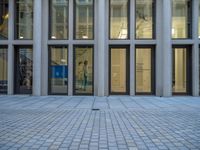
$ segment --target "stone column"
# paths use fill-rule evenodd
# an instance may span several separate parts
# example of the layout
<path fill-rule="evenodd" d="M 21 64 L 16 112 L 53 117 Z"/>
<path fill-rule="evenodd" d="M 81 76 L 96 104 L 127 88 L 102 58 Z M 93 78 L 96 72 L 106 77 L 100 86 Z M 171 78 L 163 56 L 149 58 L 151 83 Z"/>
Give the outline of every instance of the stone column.
<path fill-rule="evenodd" d="M 10 95 L 14 94 L 14 51 L 12 43 L 14 39 L 14 1 L 12 0 L 7 1 L 9 2 L 9 14 L 8 29 L 9 29 L 8 32 L 8 42 L 9 40 L 8 49 L 8 94 Z"/>
<path fill-rule="evenodd" d="M 98 30 L 98 34 L 96 35 L 98 39 L 98 48 L 95 52 L 99 53 L 98 54 L 98 96 L 104 96 L 105 94 L 104 95 L 105 79 L 105 72 L 104 74 L 105 68 L 105 52 L 104 54 L 105 48 L 105 0 L 98 0 L 98 12 L 97 16 L 98 22 L 98 27 L 96 29 Z"/>
<path fill-rule="evenodd" d="M 172 50 L 171 33 L 171 11 L 172 13 L 171 6 L 171 0 L 163 0 L 163 18 L 162 23 L 163 21 L 162 44 L 163 46 L 161 50 L 163 51 L 163 71 L 162 69 L 160 73 L 163 72 L 163 96 L 167 97 L 172 95 Z"/>
<path fill-rule="evenodd" d="M 194 43 L 192 51 L 192 65 L 193 69 L 192 74 L 192 95 L 194 96 L 198 96 L 199 94 L 199 43 L 198 45 L 199 40 L 198 35 L 199 37 L 198 32 L 198 26 L 199 10 L 199 0 L 194 0 L 192 6 L 193 10 L 192 8 L 193 13 L 191 14 L 193 14 L 192 18 L 193 20 L 192 29 L 192 33 L 193 33 L 192 37 L 194 41 Z"/>
<path fill-rule="evenodd" d="M 34 9 L 33 32 L 33 95 L 38 96 L 42 95 L 41 94 L 41 83 L 42 65 L 41 61 L 42 59 L 41 55 L 42 49 L 42 1 L 40 0 L 34 0 Z"/>

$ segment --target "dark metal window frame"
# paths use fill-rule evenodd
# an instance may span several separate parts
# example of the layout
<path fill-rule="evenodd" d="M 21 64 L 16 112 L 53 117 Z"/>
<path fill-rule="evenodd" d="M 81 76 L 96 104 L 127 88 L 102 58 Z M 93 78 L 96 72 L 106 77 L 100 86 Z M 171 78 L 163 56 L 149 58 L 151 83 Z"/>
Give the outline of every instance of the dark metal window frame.
<path fill-rule="evenodd" d="M 156 53 L 155 46 L 153 45 L 136 45 L 135 48 L 135 91 L 136 95 L 155 95 L 156 87 L 156 70 L 155 72 L 156 66 Z M 136 51 L 137 53 L 136 49 L 141 49 L 139 48 L 143 49 L 141 48 L 150 48 L 151 50 L 151 92 L 137 92 L 136 89 L 136 79 L 137 81 L 136 76 Z"/>
<path fill-rule="evenodd" d="M 68 57 L 69 58 L 68 54 L 69 54 L 68 46 L 66 45 L 49 45 L 48 48 L 48 95 L 68 95 L 69 82 L 67 82 L 67 89 L 66 93 L 56 93 L 52 92 L 51 81 L 51 70 L 52 72 L 51 67 L 51 55 L 52 57 L 51 53 L 51 49 L 54 48 L 67 48 L 67 57 L 68 69 L 69 67 L 69 61 Z"/>
<path fill-rule="evenodd" d="M 95 38 L 95 32 L 94 34 L 95 30 L 95 0 L 92 0 L 93 4 L 92 6 L 93 8 L 93 23 L 92 21 L 93 25 L 93 28 L 92 33 L 93 31 L 92 38 L 91 39 L 87 38 L 89 39 L 77 38 L 76 37 L 76 23 L 77 25 L 76 18 L 76 8 L 77 4 L 76 6 L 76 0 L 74 0 L 73 5 L 74 5 L 73 8 L 73 39 L 76 40 L 84 40 L 82 41 L 90 40 L 94 40 Z"/>
<path fill-rule="evenodd" d="M 90 96 L 94 95 L 94 55 L 95 51 L 94 49 L 94 45 L 88 44 L 86 45 L 73 45 L 73 95 L 78 95 L 78 96 L 82 95 L 86 96 Z M 92 78 L 92 93 L 76 93 L 76 48 L 92 48 L 92 65 L 93 63 L 92 68 L 92 75 L 93 73 Z"/>
<path fill-rule="evenodd" d="M 6 56 L 8 59 L 8 46 L 6 45 L 0 45 L 0 49 L 7 49 L 7 56 Z M 8 83 L 7 84 L 7 88 L 5 92 L 0 92 L 0 96 L 2 94 L 7 94 L 8 92 Z M 8 61 L 7 64 L 8 66 Z M 7 73 L 8 75 L 8 70 Z M 8 81 L 8 77 L 7 80 Z M 1 71 L 2 71 L 2 70 L 1 69 Z M 4 85 L 4 84 L 3 83 L 3 85 Z"/>
<path fill-rule="evenodd" d="M 126 39 L 111 38 L 111 0 L 109 0 L 109 16 L 108 20 L 109 24 L 109 40 L 129 40 L 130 38 L 130 0 L 128 0 L 127 7 L 128 8 L 127 11 L 127 27 L 128 31 L 127 32 L 128 34 Z"/>
<path fill-rule="evenodd" d="M 186 62 L 187 60 L 186 65 L 186 81 L 187 79 L 186 83 L 187 81 L 186 87 L 187 85 L 186 90 L 186 92 L 173 92 L 172 90 L 172 94 L 175 95 L 192 95 L 192 69 L 193 71 L 192 62 L 192 46 L 190 45 L 173 45 L 172 48 L 172 85 L 173 87 L 173 82 L 176 82 L 173 79 L 173 78 L 175 75 L 175 70 L 174 72 L 175 66 L 174 68 L 175 62 L 175 57 L 174 53 L 176 48 L 186 48 Z"/>
<path fill-rule="evenodd" d="M 14 85 L 13 90 L 14 88 L 14 94 L 20 94 L 18 95 L 22 94 L 22 95 L 25 93 L 20 93 L 19 89 L 20 88 L 16 86 L 18 85 L 17 82 L 18 76 L 17 71 L 17 67 L 18 63 L 17 65 L 18 60 L 16 59 L 19 59 L 15 56 L 18 56 L 19 52 L 18 54 L 20 48 L 28 48 L 32 49 L 32 53 L 33 51 L 33 46 L 31 45 L 15 45 L 14 48 L 14 57 L 15 55 L 14 60 Z M 33 89 L 33 85 L 32 88 L 31 93 L 25 94 L 26 95 L 32 95 Z M 32 77 L 33 75 L 33 70 L 32 72 Z M 32 84 L 33 82 L 33 77 L 32 79 Z"/>
<path fill-rule="evenodd" d="M 172 40 L 185 40 L 193 38 L 192 37 L 193 28 L 192 30 L 193 20 L 193 15 L 192 6 L 193 0 L 189 0 L 187 4 L 188 11 L 187 14 L 187 37 L 185 38 L 172 38 Z M 173 2 L 172 0 L 172 4 L 173 6 Z M 172 19 L 173 17 L 173 16 L 172 14 Z M 173 12 L 171 13 L 173 14 Z"/>
<path fill-rule="evenodd" d="M 48 21 L 49 23 L 49 27 L 48 31 L 49 31 L 48 35 L 48 39 L 51 40 L 68 40 L 69 38 L 69 0 L 68 1 L 68 11 L 67 9 L 68 12 L 68 16 L 67 14 L 68 18 L 67 16 L 68 21 L 67 19 L 68 23 L 67 28 L 67 38 L 59 39 L 52 39 L 51 37 L 52 31 L 51 27 L 52 27 L 51 19 L 52 21 L 52 10 L 51 12 L 52 6 L 52 0 L 49 0 L 49 8 L 48 6 L 49 11 L 48 9 L 49 14 L 48 19 L 49 17 Z"/>
<path fill-rule="evenodd" d="M 157 10 L 156 6 L 157 2 L 156 1 L 158 0 L 152 0 L 153 4 L 152 2 L 152 38 L 137 38 L 136 29 L 136 23 L 137 25 L 136 16 L 137 18 L 136 10 L 136 6 L 137 0 L 135 0 L 135 40 L 152 40 L 156 39 L 156 25 L 157 25 L 156 21 L 157 23 L 156 18 L 156 10 Z"/>
<path fill-rule="evenodd" d="M 130 93 L 130 46 L 128 45 L 110 45 L 109 48 L 109 69 L 108 73 L 109 79 L 108 85 L 109 89 L 109 95 L 129 95 Z M 127 50 L 125 50 L 126 52 L 126 92 L 112 92 L 111 89 L 112 84 L 111 83 L 111 54 L 112 48 L 118 49 L 122 48 Z"/>
<path fill-rule="evenodd" d="M 32 23 L 32 30 L 33 34 L 32 32 L 32 38 L 28 39 L 30 38 L 26 39 L 25 38 L 23 39 L 18 38 L 18 34 L 19 34 L 17 23 L 19 23 L 18 17 L 19 17 L 18 13 L 17 12 L 17 6 L 18 8 L 17 3 L 18 0 L 14 0 L 14 19 L 15 17 L 14 22 L 14 39 L 16 40 L 20 40 L 20 41 L 24 40 L 25 41 L 29 40 L 33 40 L 33 36 L 34 32 L 33 30 L 34 24 L 34 0 L 31 1 L 33 1 L 32 14 L 33 19 L 32 17 L 33 20 Z"/>

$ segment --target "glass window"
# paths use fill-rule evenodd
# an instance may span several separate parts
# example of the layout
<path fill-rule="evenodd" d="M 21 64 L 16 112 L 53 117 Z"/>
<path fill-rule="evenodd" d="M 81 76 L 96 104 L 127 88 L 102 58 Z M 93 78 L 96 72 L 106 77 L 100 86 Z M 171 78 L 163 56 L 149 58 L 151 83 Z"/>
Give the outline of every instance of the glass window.
<path fill-rule="evenodd" d="M 77 46 L 75 47 L 74 56 L 74 68 L 75 72 L 74 73 L 74 94 L 89 94 L 89 95 L 93 94 L 93 48 L 88 46 Z"/>
<path fill-rule="evenodd" d="M 8 39 L 8 20 L 9 16 L 8 11 L 9 7 L 8 9 L 8 0 L 1 0 L 0 3 L 0 40 L 3 40 Z"/>
<path fill-rule="evenodd" d="M 33 37 L 33 0 L 16 0 L 16 31 L 16 39 L 32 39 Z"/>
<path fill-rule="evenodd" d="M 152 48 L 148 48 L 149 47 L 145 48 L 136 48 L 136 93 L 153 93 L 154 77 L 154 63 L 152 63 L 154 58 L 153 56 L 153 52 Z"/>
<path fill-rule="evenodd" d="M 16 47 L 15 52 L 15 94 L 32 94 L 32 88 L 33 70 L 33 55 L 32 48 L 29 46 L 19 46 L 21 47 Z"/>
<path fill-rule="evenodd" d="M 172 3 L 173 4 L 172 9 L 172 38 L 190 38 L 191 34 L 191 22 L 192 18 L 191 13 L 191 0 L 173 0 Z"/>
<path fill-rule="evenodd" d="M 191 77 L 192 68 L 191 59 L 191 54 L 189 52 L 188 48 L 187 48 L 178 47 L 173 49 L 173 80 L 172 85 L 173 93 L 181 93 L 186 94 L 191 92 L 191 82 L 192 84 Z"/>
<path fill-rule="evenodd" d="M 128 32 L 129 34 L 128 27 L 128 5 L 129 1 L 127 0 L 120 0 L 122 1 L 116 0 L 110 0 L 110 38 L 113 39 L 127 39 L 128 37 Z"/>
<path fill-rule="evenodd" d="M 154 0 L 136 0 L 136 32 L 136 39 L 150 39 L 154 38 L 154 11 L 155 13 L 154 6 Z"/>
<path fill-rule="evenodd" d="M 68 86 L 68 49 L 64 46 L 51 46 L 50 49 L 49 56 L 50 60 L 49 65 L 49 93 L 52 94 L 67 94 Z"/>
<path fill-rule="evenodd" d="M 93 23 L 93 18 L 94 14 L 93 5 L 93 0 L 75 0 L 75 39 L 93 39 L 93 28 L 94 30 Z"/>
<path fill-rule="evenodd" d="M 110 93 L 113 94 L 128 94 L 129 90 L 128 92 L 129 88 L 127 82 L 129 80 L 127 76 L 129 75 L 127 68 L 129 68 L 127 63 L 128 61 L 127 57 L 128 49 L 129 48 L 125 48 L 115 47 L 110 49 Z"/>
<path fill-rule="evenodd" d="M 50 3 L 51 8 L 50 9 L 50 27 L 51 25 L 50 38 L 53 39 L 67 39 L 68 37 L 68 0 L 64 0 L 60 1 L 56 0 L 51 0 Z"/>
<path fill-rule="evenodd" d="M 7 52 L 7 48 L 5 47 L 0 47 L 0 94 L 7 94 L 7 66 L 8 68 L 7 62 L 8 64 L 7 56 L 8 56 Z"/>

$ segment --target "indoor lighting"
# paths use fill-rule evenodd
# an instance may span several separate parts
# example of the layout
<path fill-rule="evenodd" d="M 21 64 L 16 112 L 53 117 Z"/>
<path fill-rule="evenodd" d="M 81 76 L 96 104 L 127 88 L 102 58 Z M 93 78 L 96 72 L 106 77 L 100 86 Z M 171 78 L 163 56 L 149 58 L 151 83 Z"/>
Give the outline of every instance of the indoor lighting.
<path fill-rule="evenodd" d="M 56 36 L 53 36 L 50 38 L 55 39 L 56 39 Z"/>
<path fill-rule="evenodd" d="M 18 38 L 22 39 L 25 37 L 21 36 Z"/>
<path fill-rule="evenodd" d="M 84 39 L 88 39 L 88 36 L 85 35 L 81 37 Z"/>

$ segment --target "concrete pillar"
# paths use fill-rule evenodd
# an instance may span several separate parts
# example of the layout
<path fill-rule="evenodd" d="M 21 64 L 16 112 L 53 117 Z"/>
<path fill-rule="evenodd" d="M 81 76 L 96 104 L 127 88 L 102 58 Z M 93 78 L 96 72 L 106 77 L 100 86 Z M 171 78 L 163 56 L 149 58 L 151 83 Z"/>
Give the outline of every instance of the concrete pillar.
<path fill-rule="evenodd" d="M 34 17 L 33 24 L 34 22 L 33 29 L 33 95 L 38 96 L 42 95 L 41 94 L 41 82 L 42 65 L 41 61 L 42 59 L 41 55 L 42 47 L 42 1 L 40 0 L 34 0 Z"/>
<path fill-rule="evenodd" d="M 105 0 L 99 0 L 98 3 L 98 17 L 97 15 L 98 21 L 98 27 L 96 28 L 98 31 L 98 48 L 96 52 L 98 53 L 98 96 L 104 96 L 104 91 L 105 83 L 104 78 L 105 80 L 105 73 L 104 75 L 105 67 L 104 69 L 105 63 L 105 58 L 104 54 L 105 48 Z"/>
<path fill-rule="evenodd" d="M 198 26 L 199 10 L 199 0 L 193 0 L 192 8 L 194 9 L 192 9 L 193 13 L 192 11 L 193 16 L 192 19 L 193 17 L 193 22 L 192 26 L 193 32 L 191 33 L 193 33 L 192 37 L 194 41 L 194 43 L 192 51 L 192 64 L 193 68 L 192 75 L 192 95 L 194 96 L 198 96 L 199 94 L 199 46 L 198 41 L 199 43 L 198 32 Z"/>
<path fill-rule="evenodd" d="M 163 2 L 161 0 L 157 0 L 159 1 L 156 1 L 156 24 L 157 22 L 156 29 L 156 44 L 157 42 L 156 46 L 155 57 L 156 68 L 155 72 L 156 76 L 155 81 L 156 79 L 156 83 L 155 88 L 156 86 L 155 92 L 156 96 L 162 96 L 163 92 L 162 93 L 163 89 L 163 74 L 161 70 L 162 70 L 163 66 L 162 67 L 163 63 L 163 58 L 162 60 L 163 56 L 162 49 L 163 43 L 162 45 L 163 41 L 162 36 L 163 36 L 162 31 L 163 23 L 162 19 L 163 21 L 163 11 L 162 13 Z"/>
<path fill-rule="evenodd" d="M 14 94 L 14 51 L 13 47 L 12 42 L 14 38 L 14 1 L 12 0 L 7 1 L 9 2 L 9 12 L 8 29 L 9 29 L 8 32 L 8 39 L 9 43 L 8 48 L 8 94 L 10 95 Z"/>
<path fill-rule="evenodd" d="M 163 10 L 163 18 L 162 23 L 163 21 L 162 43 L 163 47 L 159 50 L 163 51 L 163 70 L 161 70 L 163 73 L 163 96 L 171 96 L 172 94 L 172 53 L 171 30 L 171 11 L 172 13 L 171 6 L 171 0 L 163 0 L 163 6 L 162 4 Z"/>

